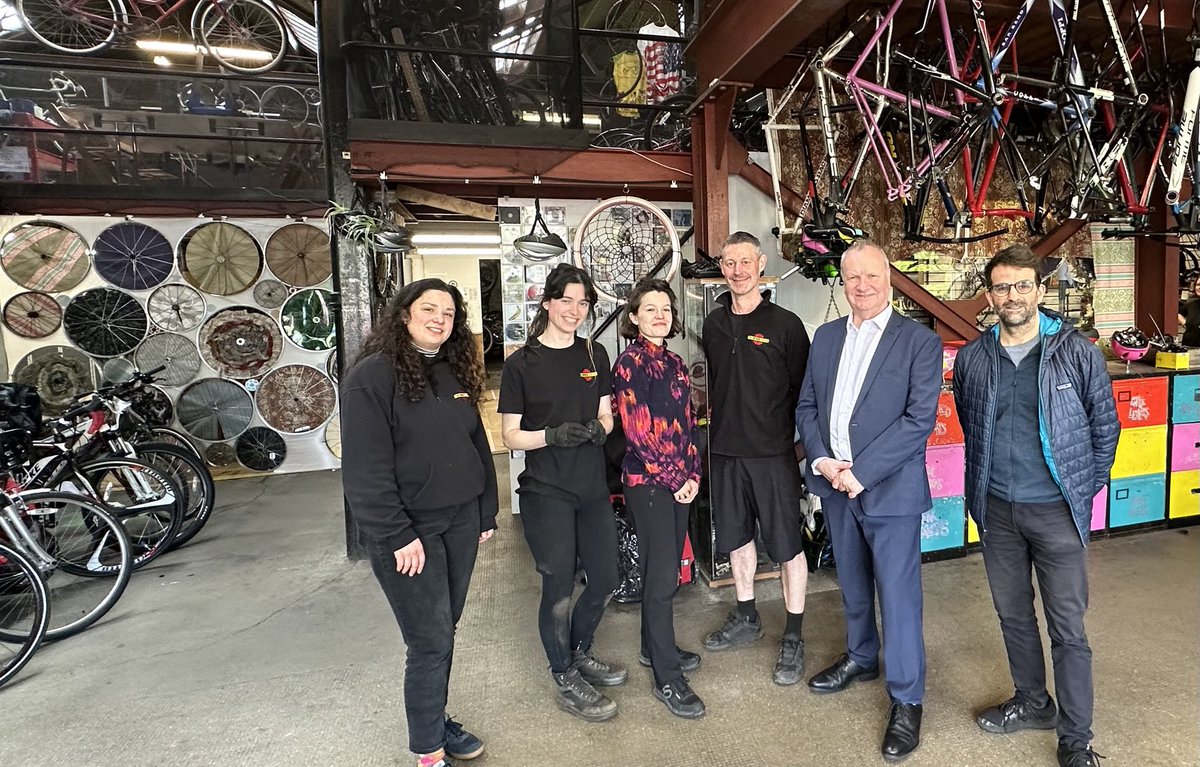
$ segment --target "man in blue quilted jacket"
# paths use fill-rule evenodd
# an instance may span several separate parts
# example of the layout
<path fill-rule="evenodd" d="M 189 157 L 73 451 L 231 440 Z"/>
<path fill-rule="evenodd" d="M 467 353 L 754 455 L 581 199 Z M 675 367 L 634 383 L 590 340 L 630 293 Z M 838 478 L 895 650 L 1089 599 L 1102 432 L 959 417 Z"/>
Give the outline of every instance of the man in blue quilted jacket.
<path fill-rule="evenodd" d="M 999 323 L 960 350 L 953 372 L 954 395 L 966 439 L 967 505 L 980 531 L 984 562 L 1016 689 L 1013 698 L 979 712 L 975 721 L 986 732 L 1005 734 L 1024 729 L 1057 729 L 1059 767 L 1098 767 L 1097 755 L 1091 750 L 1093 702 L 1092 655 L 1083 626 L 1088 597 L 1085 549 L 1094 495 L 1107 484 L 1120 431 L 1110 381 L 1100 350 L 1058 315 L 1038 306 L 1046 291 L 1038 276 L 1039 258 L 1025 245 L 1012 245 L 998 252 L 986 266 L 987 299 Z M 1058 707 L 1047 692 L 1044 656 L 1035 612 L 1031 568 L 1036 570 L 1048 630 Z"/>

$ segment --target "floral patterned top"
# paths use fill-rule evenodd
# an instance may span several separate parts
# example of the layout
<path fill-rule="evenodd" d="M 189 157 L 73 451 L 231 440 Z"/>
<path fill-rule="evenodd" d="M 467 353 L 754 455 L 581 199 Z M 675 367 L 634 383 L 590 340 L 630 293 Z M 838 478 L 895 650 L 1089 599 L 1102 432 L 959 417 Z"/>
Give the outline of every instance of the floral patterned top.
<path fill-rule="evenodd" d="M 655 483 L 675 493 L 691 478 L 699 482 L 701 470 L 700 456 L 696 444 L 696 420 L 690 404 L 690 386 L 687 367 L 681 357 L 667 349 L 665 343 L 660 346 L 649 342 L 639 335 L 619 356 L 613 370 L 613 414 L 620 418 L 627 441 L 627 450 L 623 463 L 622 480 L 629 487 Z"/>

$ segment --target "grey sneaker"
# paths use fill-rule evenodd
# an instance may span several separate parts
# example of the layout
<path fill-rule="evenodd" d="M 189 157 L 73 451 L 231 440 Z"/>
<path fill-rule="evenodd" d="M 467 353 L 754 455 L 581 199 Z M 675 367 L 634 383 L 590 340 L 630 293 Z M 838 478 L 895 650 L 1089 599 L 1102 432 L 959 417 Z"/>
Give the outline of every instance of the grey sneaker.
<path fill-rule="evenodd" d="M 582 677 L 578 668 L 573 666 L 567 672 L 551 674 L 558 689 L 557 703 L 562 709 L 588 722 L 598 722 L 610 719 L 617 714 L 617 707 L 615 703 L 600 693 Z"/>
<path fill-rule="evenodd" d="M 746 619 L 735 610 L 730 612 L 724 624 L 718 629 L 707 636 L 703 643 L 706 650 L 713 651 L 721 651 L 748 644 L 762 637 L 764 632 L 760 620 L 757 615 L 752 619 Z"/>
<path fill-rule="evenodd" d="M 577 668 L 584 679 L 592 685 L 603 687 L 620 685 L 626 681 L 628 673 L 625 668 L 617 664 L 598 659 L 589 652 L 582 652 L 576 651 L 573 656 L 573 666 Z"/>
<path fill-rule="evenodd" d="M 797 684 L 803 677 L 805 665 L 804 643 L 796 634 L 786 634 L 782 639 L 778 658 L 773 671 L 773 682 L 778 685 L 787 686 Z"/>

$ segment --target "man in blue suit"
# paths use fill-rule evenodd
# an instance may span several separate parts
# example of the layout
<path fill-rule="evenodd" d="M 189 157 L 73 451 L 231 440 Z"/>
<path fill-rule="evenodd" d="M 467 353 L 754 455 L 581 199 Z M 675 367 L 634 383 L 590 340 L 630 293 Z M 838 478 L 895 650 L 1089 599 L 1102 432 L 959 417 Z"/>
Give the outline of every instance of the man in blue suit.
<path fill-rule="evenodd" d="M 941 379 L 941 342 L 934 332 L 892 310 L 889 260 L 879 247 L 861 240 L 842 256 L 841 271 L 851 317 L 827 323 L 815 332 L 796 414 L 797 426 L 807 451 L 809 490 L 820 497 L 834 551 L 847 625 L 847 653 L 808 682 L 812 692 L 839 692 L 856 680 L 866 681 L 878 678 L 880 641 L 875 618 L 875 594 L 881 606 L 887 688 L 892 703 L 880 753 L 890 763 L 902 760 L 918 747 L 925 676 L 920 567 L 920 516 L 932 506 L 925 465 L 925 443 L 934 426 Z"/>

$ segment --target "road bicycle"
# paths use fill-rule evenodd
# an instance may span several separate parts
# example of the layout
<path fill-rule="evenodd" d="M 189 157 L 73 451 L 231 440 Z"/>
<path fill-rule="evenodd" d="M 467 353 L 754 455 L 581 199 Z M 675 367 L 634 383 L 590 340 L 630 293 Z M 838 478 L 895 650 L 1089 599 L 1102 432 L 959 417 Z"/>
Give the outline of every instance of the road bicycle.
<path fill-rule="evenodd" d="M 0 687 L 14 677 L 30 660 L 42 642 L 49 624 L 49 594 L 36 564 L 16 548 L 0 542 Z"/>
<path fill-rule="evenodd" d="M 16 0 L 16 10 L 29 33 L 44 45 L 56 51 L 71 54 L 96 54 L 108 48 L 118 39 L 156 28 L 178 16 L 191 0 L 178 0 L 172 4 L 164 0 Z M 269 71 L 281 63 L 288 49 L 289 39 L 287 22 L 275 8 L 262 0 L 200 0 L 194 4 L 187 29 L 199 53 L 210 55 L 222 66 L 234 72 L 253 74 Z"/>

